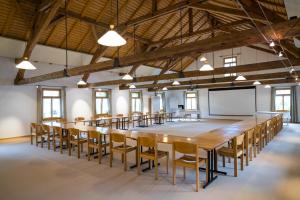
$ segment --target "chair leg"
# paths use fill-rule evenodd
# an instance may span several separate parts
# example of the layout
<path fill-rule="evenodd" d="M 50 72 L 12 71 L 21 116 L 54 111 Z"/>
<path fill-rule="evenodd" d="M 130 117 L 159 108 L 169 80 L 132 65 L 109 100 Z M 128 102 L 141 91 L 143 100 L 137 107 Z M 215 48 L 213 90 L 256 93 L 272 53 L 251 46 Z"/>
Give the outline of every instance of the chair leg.
<path fill-rule="evenodd" d="M 32 133 L 30 139 L 31 137 L 31 145 L 33 145 L 33 136 Z"/>
<path fill-rule="evenodd" d="M 41 146 L 43 149 L 44 138 L 45 137 L 41 137 Z"/>
<path fill-rule="evenodd" d="M 81 143 L 81 152 L 83 152 L 83 143 Z"/>
<path fill-rule="evenodd" d="M 53 150 L 56 151 L 56 141 L 54 136 L 53 138 L 53 142 L 52 140 L 53 144 Z"/>
<path fill-rule="evenodd" d="M 63 143 L 60 139 L 60 151 L 61 155 L 63 152 L 62 147 Z"/>
<path fill-rule="evenodd" d="M 110 167 L 112 167 L 113 153 L 114 152 L 110 151 Z"/>
<path fill-rule="evenodd" d="M 80 145 L 81 144 L 77 143 L 77 156 L 79 160 L 80 158 Z"/>
<path fill-rule="evenodd" d="M 102 158 L 102 146 L 100 143 L 100 146 L 98 148 L 98 154 L 99 164 L 101 164 Z M 105 146 L 105 148 L 106 148 L 106 147 Z"/>
<path fill-rule="evenodd" d="M 184 180 L 186 177 L 186 169 L 187 168 L 183 167 L 183 174 Z"/>
<path fill-rule="evenodd" d="M 197 163 L 196 168 L 196 192 L 200 191 L 199 190 L 199 167 Z"/>
<path fill-rule="evenodd" d="M 242 172 L 244 168 L 244 163 L 243 165 L 244 161 L 244 154 L 242 154 L 241 157 L 241 168 Z"/>
<path fill-rule="evenodd" d="M 138 152 L 137 155 L 137 174 L 140 175 L 141 174 L 140 161 L 140 152 Z"/>
<path fill-rule="evenodd" d="M 48 146 L 48 150 L 50 150 L 50 135 L 48 134 L 47 142 Z"/>
<path fill-rule="evenodd" d="M 247 145 L 246 149 L 246 153 L 245 151 L 246 155 L 246 166 L 250 165 L 249 164 L 249 149 Z"/>
<path fill-rule="evenodd" d="M 237 167 L 238 163 L 238 159 L 236 156 L 234 159 L 234 176 L 237 177 L 238 173 L 238 172 L 237 169 L 238 171 Z"/>
<path fill-rule="evenodd" d="M 256 158 L 256 154 L 257 152 L 256 148 L 256 144 L 253 145 L 253 150 L 254 158 Z"/>
<path fill-rule="evenodd" d="M 68 142 L 68 146 L 69 156 L 71 156 L 71 144 L 72 143 Z"/>
<path fill-rule="evenodd" d="M 250 154 L 249 158 L 250 156 L 250 161 L 252 161 L 253 155 L 253 147 L 252 144 L 249 150 L 250 150 L 249 156 Z"/>
<path fill-rule="evenodd" d="M 90 147 L 89 146 L 87 147 L 88 153 L 88 161 L 90 161 Z"/>
<path fill-rule="evenodd" d="M 176 166 L 174 161 L 173 164 L 173 185 L 176 185 Z"/>
<path fill-rule="evenodd" d="M 158 160 L 156 157 L 154 161 L 155 165 L 155 180 L 159 179 L 158 178 Z"/>
<path fill-rule="evenodd" d="M 225 167 L 225 156 L 222 156 L 223 167 Z"/>
<path fill-rule="evenodd" d="M 166 159 L 166 169 L 168 175 L 169 162 L 169 154 L 167 154 Z"/>
<path fill-rule="evenodd" d="M 124 156 L 124 171 L 127 171 L 127 153 L 125 151 Z"/>
<path fill-rule="evenodd" d="M 38 136 L 37 135 L 35 136 L 36 146 L 38 146 Z"/>

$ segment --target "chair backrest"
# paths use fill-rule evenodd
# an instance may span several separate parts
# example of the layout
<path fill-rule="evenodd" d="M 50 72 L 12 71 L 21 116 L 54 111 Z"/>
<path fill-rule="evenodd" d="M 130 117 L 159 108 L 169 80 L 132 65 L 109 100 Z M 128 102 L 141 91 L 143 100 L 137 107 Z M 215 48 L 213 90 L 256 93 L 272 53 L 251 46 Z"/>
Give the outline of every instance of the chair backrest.
<path fill-rule="evenodd" d="M 83 117 L 76 117 L 75 120 L 75 122 L 80 122 L 85 120 L 85 118 Z"/>
<path fill-rule="evenodd" d="M 245 136 L 247 141 L 249 142 L 253 140 L 255 131 L 255 128 L 253 128 L 247 131 L 246 132 Z"/>
<path fill-rule="evenodd" d="M 50 133 L 50 126 L 46 125 L 42 125 L 42 131 L 45 133 Z"/>
<path fill-rule="evenodd" d="M 89 131 L 88 134 L 88 139 L 87 137 L 88 143 L 89 144 L 97 144 L 99 141 L 100 143 L 101 135 L 99 132 L 95 131 Z"/>
<path fill-rule="evenodd" d="M 59 127 L 54 126 L 53 129 L 55 136 L 57 134 L 61 136 L 62 136 L 62 129 L 63 128 Z"/>
<path fill-rule="evenodd" d="M 178 152 L 184 154 L 197 154 L 198 148 L 196 144 L 189 143 L 185 142 L 174 141 L 173 144 L 173 151 Z"/>
<path fill-rule="evenodd" d="M 139 136 L 137 140 L 138 146 L 148 147 L 155 148 L 156 148 L 157 144 L 156 139 L 156 137 L 146 136 Z"/>
<path fill-rule="evenodd" d="M 71 138 L 75 136 L 79 136 L 79 129 L 71 128 L 69 128 L 68 131 L 69 136 L 73 136 Z"/>
<path fill-rule="evenodd" d="M 113 142 L 121 143 L 125 143 L 126 141 L 126 136 L 124 134 L 116 133 L 110 133 L 110 140 Z"/>
<path fill-rule="evenodd" d="M 254 134 L 255 138 L 256 138 L 260 137 L 261 129 L 262 125 L 261 124 L 257 124 L 255 128 Z"/>
<path fill-rule="evenodd" d="M 232 148 L 233 148 L 236 153 L 238 149 L 244 149 L 244 139 L 245 137 L 243 133 L 242 135 L 236 136 L 232 141 Z"/>

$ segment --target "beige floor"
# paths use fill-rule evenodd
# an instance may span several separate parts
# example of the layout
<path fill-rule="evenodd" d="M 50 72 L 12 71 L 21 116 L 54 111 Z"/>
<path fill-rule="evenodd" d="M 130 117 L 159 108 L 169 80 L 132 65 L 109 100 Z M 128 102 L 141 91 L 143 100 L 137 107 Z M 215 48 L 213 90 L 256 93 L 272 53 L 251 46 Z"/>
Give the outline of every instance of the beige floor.
<path fill-rule="evenodd" d="M 168 200 L 185 199 L 231 199 L 229 200 L 242 199 L 256 200 L 265 199 L 283 200 L 300 199 L 300 125 L 290 124 L 266 147 L 263 150 L 255 160 L 242 172 L 239 171 L 239 177 L 236 178 L 232 177 L 233 172 L 232 165 L 228 164 L 226 168 L 219 168 L 229 172 L 229 176 L 219 176 L 216 181 L 206 189 L 201 189 L 198 193 L 194 192 L 195 187 L 194 180 L 194 171 L 188 171 L 186 180 L 182 180 L 182 170 L 178 170 L 177 186 L 171 185 L 171 172 L 167 175 L 165 172 L 165 164 L 163 160 L 161 163 L 159 181 L 155 181 L 153 177 L 153 171 L 149 171 L 137 177 L 135 169 L 124 173 L 119 159 L 115 159 L 113 168 L 108 167 L 108 159 L 105 158 L 102 165 L 97 164 L 95 160 L 88 162 L 84 156 L 79 161 L 74 155 L 71 157 L 67 156 L 66 151 L 62 156 L 58 153 L 30 145 L 27 141 L 21 140 L 17 141 L 1 142 L 0 147 L 0 200 L 33 199 L 51 200 L 56 199 L 69 200 L 80 199 L 90 200 L 113 199 L 120 199 L 124 200 L 131 199 L 147 200 L 160 199 Z M 134 156 L 132 153 L 130 162 L 133 163 Z M 203 173 L 200 172 L 202 182 L 204 179 Z M 163 146 L 164 150 L 171 147 Z"/>

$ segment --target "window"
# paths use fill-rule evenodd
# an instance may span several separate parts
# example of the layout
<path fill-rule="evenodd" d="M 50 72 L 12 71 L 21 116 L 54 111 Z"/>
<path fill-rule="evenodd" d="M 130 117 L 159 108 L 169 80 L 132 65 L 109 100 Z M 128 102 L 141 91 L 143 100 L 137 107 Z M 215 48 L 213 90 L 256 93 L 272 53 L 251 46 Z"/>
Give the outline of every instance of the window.
<path fill-rule="evenodd" d="M 189 110 L 197 110 L 197 93 L 195 92 L 187 92 L 186 95 L 186 109 Z"/>
<path fill-rule="evenodd" d="M 235 67 L 237 64 L 237 58 L 235 57 L 226 57 L 228 58 L 224 58 L 224 62 L 223 66 L 226 67 Z M 232 76 L 236 76 L 236 73 L 232 73 L 230 74 L 226 74 L 223 76 L 227 77 Z"/>
<path fill-rule="evenodd" d="M 165 102 L 164 93 L 158 93 L 157 95 L 160 99 L 160 111 L 165 111 Z"/>
<path fill-rule="evenodd" d="M 58 117 L 62 117 L 62 113 L 61 94 L 61 90 L 59 89 L 43 89 L 42 92 L 42 96 L 43 108 L 42 106 L 43 119 L 46 118 Z"/>
<path fill-rule="evenodd" d="M 105 114 L 110 113 L 110 99 L 109 95 L 110 97 L 109 91 L 95 91 L 95 95 L 96 99 L 95 103 L 96 107 L 95 105 L 96 110 L 96 114 Z"/>
<path fill-rule="evenodd" d="M 290 111 L 290 93 L 291 93 L 290 89 L 276 89 L 275 94 L 275 110 L 277 111 L 281 111 L 285 110 L 286 111 Z"/>
<path fill-rule="evenodd" d="M 131 112 L 142 112 L 142 96 L 141 92 L 132 92 L 130 93 L 131 101 Z"/>

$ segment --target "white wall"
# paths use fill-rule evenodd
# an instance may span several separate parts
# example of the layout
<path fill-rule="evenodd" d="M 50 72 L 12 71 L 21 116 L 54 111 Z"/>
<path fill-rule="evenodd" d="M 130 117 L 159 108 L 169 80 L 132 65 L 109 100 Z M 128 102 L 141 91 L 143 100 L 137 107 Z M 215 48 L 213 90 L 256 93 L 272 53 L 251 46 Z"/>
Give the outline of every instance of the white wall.
<path fill-rule="evenodd" d="M 4 138 L 21 136 L 30 134 L 30 123 L 36 121 L 37 106 L 36 101 L 37 90 L 36 87 L 22 86 L 0 86 L 0 138 Z"/>
<path fill-rule="evenodd" d="M 67 117 L 67 121 L 74 121 L 75 118 L 81 116 L 79 117 L 83 117 L 86 119 L 90 119 L 93 114 L 92 109 L 92 90 L 90 89 L 67 88 L 66 88 L 66 103 Z"/>

